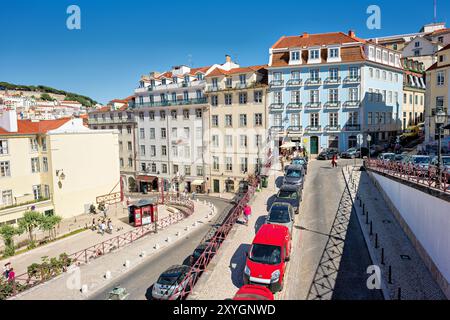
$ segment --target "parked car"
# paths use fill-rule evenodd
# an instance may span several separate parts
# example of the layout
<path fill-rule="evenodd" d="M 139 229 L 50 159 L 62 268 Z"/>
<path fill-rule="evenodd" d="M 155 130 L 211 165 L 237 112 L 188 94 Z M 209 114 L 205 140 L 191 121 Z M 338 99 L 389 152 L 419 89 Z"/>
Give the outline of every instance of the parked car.
<path fill-rule="evenodd" d="M 276 197 L 275 202 L 280 203 L 282 202 L 290 204 L 294 210 L 295 214 L 298 214 L 299 212 L 300 203 L 302 199 L 302 194 L 301 190 L 298 186 L 290 185 L 282 185 L 278 192 Z"/>
<path fill-rule="evenodd" d="M 317 158 L 319 160 L 330 160 L 332 159 L 334 155 L 339 156 L 339 151 L 336 149 L 332 148 L 328 148 L 326 149 L 325 149 L 321 152 L 320 153 Z"/>
<path fill-rule="evenodd" d="M 405 162 L 405 163 L 410 164 L 418 168 L 422 171 L 427 171 L 431 161 L 431 157 L 430 156 L 422 155 L 411 155 L 413 156 L 409 156 Z"/>
<path fill-rule="evenodd" d="M 260 301 L 267 300 L 274 300 L 274 297 L 272 292 L 267 288 L 262 286 L 256 285 L 244 285 L 238 290 L 233 299 L 234 300 L 256 300 Z"/>
<path fill-rule="evenodd" d="M 288 184 L 298 186 L 302 189 L 303 189 L 304 176 L 304 167 L 301 165 L 289 165 L 286 169 L 284 178 L 283 179 L 283 184 Z"/>
<path fill-rule="evenodd" d="M 185 265 L 176 265 L 172 266 L 162 273 L 156 282 L 153 286 L 152 293 L 152 298 L 159 300 L 168 300 L 173 294 L 173 298 L 179 299 L 181 291 L 189 286 L 189 279 L 186 278 L 191 268 Z"/>
<path fill-rule="evenodd" d="M 364 147 L 360 147 L 362 148 L 357 148 L 356 155 L 357 159 L 358 158 L 368 157 L 370 152 L 368 148 Z"/>
<path fill-rule="evenodd" d="M 272 204 L 272 205 L 266 218 L 265 224 L 273 224 L 286 226 L 288 229 L 292 239 L 293 230 L 295 215 L 294 210 L 290 204 L 285 202 L 276 202 Z"/>
<path fill-rule="evenodd" d="M 396 154 L 394 153 L 383 153 L 378 156 L 379 161 L 380 160 L 385 161 L 394 161 L 395 159 Z"/>
<path fill-rule="evenodd" d="M 304 157 L 296 157 L 292 159 L 291 165 L 303 165 L 305 172 L 305 176 L 307 173 L 308 160 Z"/>
<path fill-rule="evenodd" d="M 356 158 L 356 154 L 357 150 L 356 148 L 351 148 L 346 151 L 342 152 L 341 151 L 340 157 L 346 159 L 351 159 Z"/>
<path fill-rule="evenodd" d="M 379 153 L 383 152 L 384 149 L 383 146 L 377 145 L 371 145 L 370 148 L 370 156 L 373 157 L 377 156 Z"/>
<path fill-rule="evenodd" d="M 402 163 L 404 158 L 406 158 L 406 155 L 402 154 L 396 154 L 394 158 L 394 160 L 397 164 L 401 164 Z"/>
<path fill-rule="evenodd" d="M 190 262 L 190 266 L 193 266 L 197 261 L 203 254 L 208 247 L 209 246 L 209 242 L 205 242 L 197 246 L 193 253 L 191 254 L 189 264 Z M 211 259 L 215 255 L 216 251 L 214 247 L 209 248 L 211 249 L 210 252 L 206 253 L 206 258 Z"/>
<path fill-rule="evenodd" d="M 291 249 L 291 241 L 288 228 L 280 225 L 273 225 L 265 224 L 260 229 L 253 240 L 252 245 L 247 255 L 246 264 L 244 270 L 243 280 L 245 285 L 251 284 L 260 285 L 267 287 L 274 293 L 283 290 L 284 278 L 286 267 L 286 262 L 289 261 Z"/>
<path fill-rule="evenodd" d="M 447 174 L 447 182 L 449 182 L 450 184 L 450 156 L 442 156 L 442 160 L 441 167 L 442 172 L 444 172 L 444 170 Z M 432 160 L 430 164 L 431 165 L 435 167 L 439 166 L 438 165 L 438 158 L 436 155 Z"/>

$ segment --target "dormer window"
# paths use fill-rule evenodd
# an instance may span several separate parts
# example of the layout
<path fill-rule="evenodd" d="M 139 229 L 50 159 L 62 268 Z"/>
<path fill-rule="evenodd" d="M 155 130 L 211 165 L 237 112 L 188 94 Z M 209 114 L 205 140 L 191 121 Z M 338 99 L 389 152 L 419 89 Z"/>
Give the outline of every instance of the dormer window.
<path fill-rule="evenodd" d="M 239 77 L 240 81 L 240 84 L 246 84 L 246 76 L 245 74 L 241 74 Z"/>
<path fill-rule="evenodd" d="M 197 75 L 197 80 L 203 80 L 203 74 L 199 73 Z"/>
<path fill-rule="evenodd" d="M 381 50 L 377 50 L 376 53 L 376 58 L 377 60 L 381 60 Z"/>
<path fill-rule="evenodd" d="M 163 84 L 161 85 L 166 85 L 166 79 L 164 79 L 166 78 L 162 79 L 161 83 Z"/>
<path fill-rule="evenodd" d="M 375 56 L 374 49 L 375 48 L 371 47 L 369 49 L 369 58 L 373 60 L 374 58 L 375 60 Z"/>
<path fill-rule="evenodd" d="M 339 59 L 340 55 L 339 54 L 339 48 L 330 48 L 329 51 L 329 58 L 332 59 Z"/>
<path fill-rule="evenodd" d="M 185 76 L 184 78 L 184 82 L 187 83 L 191 82 L 190 81 L 190 80 L 189 76 Z"/>
<path fill-rule="evenodd" d="M 319 60 L 320 56 L 320 50 L 318 49 L 313 49 L 309 51 L 309 60 Z"/>
<path fill-rule="evenodd" d="M 150 83 L 151 87 L 155 87 L 155 80 L 151 80 Z"/>
<path fill-rule="evenodd" d="M 173 77 L 173 79 L 172 77 L 173 83 L 178 83 L 178 77 Z"/>
<path fill-rule="evenodd" d="M 232 77 L 227 77 L 226 80 L 226 87 L 228 88 L 232 88 Z"/>
<path fill-rule="evenodd" d="M 300 51 L 292 51 L 291 54 L 291 61 L 300 61 Z"/>

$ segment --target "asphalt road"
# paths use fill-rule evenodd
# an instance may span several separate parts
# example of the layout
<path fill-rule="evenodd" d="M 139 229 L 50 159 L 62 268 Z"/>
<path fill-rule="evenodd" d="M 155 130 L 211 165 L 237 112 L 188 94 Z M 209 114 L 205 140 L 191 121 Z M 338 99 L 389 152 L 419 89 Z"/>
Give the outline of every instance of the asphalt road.
<path fill-rule="evenodd" d="M 130 294 L 127 300 L 144 300 L 151 296 L 151 288 L 154 282 L 158 279 L 159 275 L 172 265 L 182 264 L 186 264 L 189 257 L 194 250 L 216 221 L 218 219 L 220 219 L 221 214 L 218 214 L 212 223 L 200 226 L 182 240 L 171 246 L 166 248 L 157 254 L 150 257 L 130 272 L 125 274 L 119 278 L 114 280 L 112 284 L 101 289 L 89 297 L 89 300 L 105 300 L 112 289 L 117 286 L 126 288 Z M 226 212 L 233 207 L 227 201 L 216 198 L 199 197 L 202 199 L 207 199 L 215 205 L 219 212 Z"/>

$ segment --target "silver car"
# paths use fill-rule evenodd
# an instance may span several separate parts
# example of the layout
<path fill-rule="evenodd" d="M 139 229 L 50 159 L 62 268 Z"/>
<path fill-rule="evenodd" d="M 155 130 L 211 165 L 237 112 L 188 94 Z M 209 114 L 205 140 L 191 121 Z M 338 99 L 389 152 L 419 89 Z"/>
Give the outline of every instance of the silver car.
<path fill-rule="evenodd" d="M 292 239 L 292 234 L 293 230 L 295 215 L 294 210 L 290 204 L 281 202 L 276 202 L 272 204 L 266 219 L 266 224 L 273 224 L 286 226 L 289 230 Z"/>
<path fill-rule="evenodd" d="M 302 190 L 303 188 L 304 176 L 304 167 L 301 165 L 291 165 L 287 167 L 285 171 L 285 175 L 283 179 L 283 184 L 299 186 Z"/>
<path fill-rule="evenodd" d="M 159 300 L 179 299 L 180 294 L 189 284 L 189 279 L 186 278 L 191 268 L 185 265 L 174 265 L 169 268 L 161 274 L 157 281 L 153 286 L 152 293 L 152 298 Z"/>

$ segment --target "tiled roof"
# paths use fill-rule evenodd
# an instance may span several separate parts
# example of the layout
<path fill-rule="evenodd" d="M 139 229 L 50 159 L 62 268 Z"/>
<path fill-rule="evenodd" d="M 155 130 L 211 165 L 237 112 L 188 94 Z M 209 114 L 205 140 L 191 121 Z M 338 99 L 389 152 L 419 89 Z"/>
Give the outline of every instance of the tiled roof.
<path fill-rule="evenodd" d="M 346 62 L 357 62 L 365 60 L 365 55 L 361 46 L 357 45 L 352 47 L 341 47 L 341 61 L 345 63 Z M 280 53 L 273 53 L 272 60 L 272 67 L 281 67 L 289 65 L 289 52 L 282 52 Z M 321 49 L 321 63 L 326 63 L 328 56 L 328 49 Z M 303 51 L 301 56 L 303 64 L 307 64 L 308 60 L 308 51 Z"/>
<path fill-rule="evenodd" d="M 267 67 L 267 65 L 257 65 L 259 66 L 254 66 L 235 68 L 227 71 L 219 68 L 216 68 L 211 72 L 206 76 L 208 77 L 214 76 L 231 75 L 237 74 L 250 73 L 257 72 Z"/>
<path fill-rule="evenodd" d="M 450 49 L 450 44 L 447 45 L 438 51 L 439 52 L 440 52 Z"/>
<path fill-rule="evenodd" d="M 286 48 L 299 47 L 306 47 L 326 45 L 339 44 L 356 42 L 365 42 L 365 40 L 356 37 L 352 37 L 344 33 L 340 32 L 333 32 L 335 33 L 312 34 L 305 34 L 298 36 L 284 36 L 277 41 L 272 47 L 274 49 Z"/>
<path fill-rule="evenodd" d="M 56 129 L 60 127 L 70 120 L 70 118 L 61 118 L 63 119 L 51 120 L 43 120 L 35 122 L 28 120 L 18 120 L 17 122 L 18 128 L 18 132 L 10 132 L 0 127 L 0 135 L 16 135 L 39 134 L 43 134 L 48 132 L 48 131 Z"/>
<path fill-rule="evenodd" d="M 189 74 L 193 76 L 194 76 L 198 73 L 202 73 L 204 74 L 212 67 L 210 66 L 205 66 L 207 67 L 192 68 Z"/>
<path fill-rule="evenodd" d="M 446 64 L 444 65 L 438 66 L 438 62 L 434 63 L 431 67 L 427 69 L 427 71 L 431 71 L 433 70 L 445 68 L 450 67 L 450 64 Z"/>
<path fill-rule="evenodd" d="M 446 28 L 438 30 L 437 30 L 433 32 L 432 32 L 428 35 L 435 36 L 441 34 L 449 33 L 450 32 L 450 28 Z"/>

